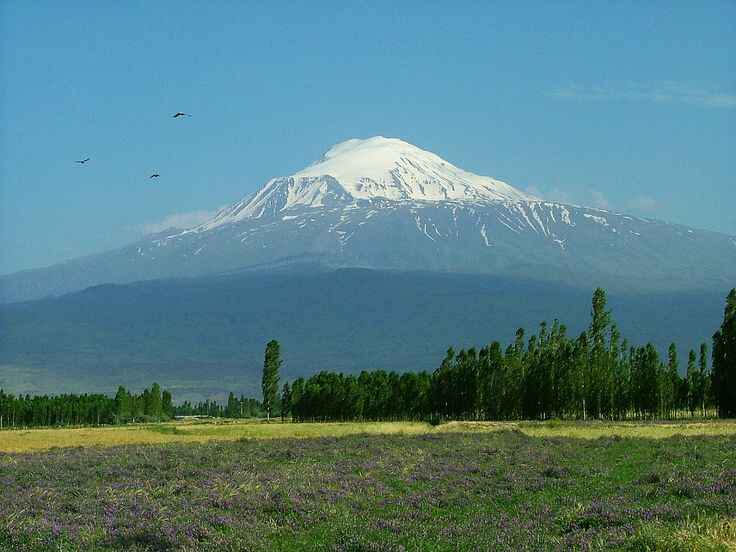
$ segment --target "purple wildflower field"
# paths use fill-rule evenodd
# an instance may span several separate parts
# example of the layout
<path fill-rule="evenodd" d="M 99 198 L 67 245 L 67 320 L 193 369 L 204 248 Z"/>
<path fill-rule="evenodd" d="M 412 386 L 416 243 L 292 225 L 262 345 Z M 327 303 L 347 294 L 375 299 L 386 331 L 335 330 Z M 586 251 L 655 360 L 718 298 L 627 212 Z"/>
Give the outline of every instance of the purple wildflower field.
<path fill-rule="evenodd" d="M 482 433 L 448 433 L 413 436 L 385 435 L 217 443 L 57 449 L 38 454 L 0 454 L 0 550 L 40 550 L 256 550 L 406 551 L 411 550 L 689 550 L 694 545 L 678 535 L 696 520 L 711 526 L 736 517 L 736 437 L 679 437 L 657 440 L 610 437 L 592 440 L 530 437 L 518 430 Z"/>

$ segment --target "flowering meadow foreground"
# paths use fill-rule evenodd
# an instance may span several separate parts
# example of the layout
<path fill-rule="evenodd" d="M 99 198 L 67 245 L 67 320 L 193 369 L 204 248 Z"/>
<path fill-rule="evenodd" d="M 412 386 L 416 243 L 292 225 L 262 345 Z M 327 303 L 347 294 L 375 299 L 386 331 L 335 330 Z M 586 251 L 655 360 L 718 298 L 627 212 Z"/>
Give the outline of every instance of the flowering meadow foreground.
<path fill-rule="evenodd" d="M 715 422 L 695 424 L 533 424 L 456 424 L 448 429 L 417 425 L 405 433 L 350 434 L 345 425 L 331 424 L 340 437 L 281 438 L 222 441 L 62 448 L 30 453 L 0 453 L 0 550 L 215 550 L 219 551 L 322 550 L 350 551 L 417 550 L 733 550 L 736 545 L 736 422 Z M 175 436 L 178 430 L 174 424 L 160 427 L 161 436 Z M 19 432 L 0 432 L 0 451 L 6 437 Z M 281 428 L 299 428 L 303 424 L 273 424 Z"/>

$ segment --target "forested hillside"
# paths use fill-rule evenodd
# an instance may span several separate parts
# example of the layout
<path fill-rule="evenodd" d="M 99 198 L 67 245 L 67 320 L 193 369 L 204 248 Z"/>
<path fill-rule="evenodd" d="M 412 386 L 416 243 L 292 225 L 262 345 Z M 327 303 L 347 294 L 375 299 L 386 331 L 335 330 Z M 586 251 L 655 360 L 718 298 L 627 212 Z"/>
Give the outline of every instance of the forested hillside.
<path fill-rule="evenodd" d="M 450 345 L 458 349 L 481 348 L 492 341 L 509 342 L 516 328 L 536 328 L 541 320 L 559 319 L 566 322 L 568 335 L 577 336 L 588 324 L 592 288 L 585 290 L 527 280 L 506 279 L 475 275 L 361 270 L 322 271 L 303 269 L 298 272 L 234 274 L 220 277 L 143 282 L 135 284 L 101 286 L 59 298 L 0 307 L 0 386 L 15 393 L 48 394 L 98 392 L 114 394 L 117 385 L 139 390 L 156 380 L 181 400 L 226 399 L 229 392 L 251 396 L 259 395 L 263 345 L 272 338 L 282 343 L 285 361 L 281 374 L 289 380 L 327 370 L 356 374 L 364 370 L 407 371 L 432 371 Z M 621 332 L 634 346 L 652 342 L 663 356 L 670 342 L 675 342 L 683 353 L 710 339 L 722 316 L 724 290 L 707 292 L 629 295 L 611 294 L 608 299 Z"/>

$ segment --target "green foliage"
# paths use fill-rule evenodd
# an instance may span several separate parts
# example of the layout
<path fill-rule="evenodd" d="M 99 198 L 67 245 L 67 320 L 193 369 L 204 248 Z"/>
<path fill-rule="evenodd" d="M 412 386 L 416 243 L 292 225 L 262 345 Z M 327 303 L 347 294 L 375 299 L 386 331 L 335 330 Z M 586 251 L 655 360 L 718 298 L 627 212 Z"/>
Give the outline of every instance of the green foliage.
<path fill-rule="evenodd" d="M 321 372 L 306 380 L 299 378 L 293 382 L 290 395 L 291 416 L 298 421 L 312 420 L 327 421 L 372 420 L 421 420 L 428 410 L 431 377 L 426 372 L 400 374 L 380 370 L 373 372 L 364 371 L 358 376 Z"/>
<path fill-rule="evenodd" d="M 150 389 L 147 407 L 145 413 L 147 415 L 156 418 L 161 418 L 163 414 L 162 409 L 161 389 L 158 383 L 154 383 Z"/>
<path fill-rule="evenodd" d="M 22 427 L 98 425 L 139 421 L 158 421 L 168 419 L 173 413 L 171 394 L 167 390 L 162 393 L 159 384 L 154 384 L 150 390 L 146 389 L 141 395 L 132 394 L 123 387 L 119 387 L 114 398 L 101 394 L 65 394 L 52 396 L 44 395 L 31 396 L 6 394 L 0 388 L 0 429 L 11 427 Z"/>
<path fill-rule="evenodd" d="M 173 399 L 171 393 L 167 390 L 162 391 L 162 401 L 161 408 L 163 416 L 170 418 L 173 417 L 173 409 L 174 411 L 173 403 Z"/>
<path fill-rule="evenodd" d="M 110 286 L 63 298 L 0 307 L 0 384 L 7 392 L 41 394 L 113 392 L 118 383 L 132 390 L 155 381 L 175 392 L 175 400 L 201 401 L 216 395 L 224 401 L 230 390 L 259 398 L 265 336 L 275 336 L 289 350 L 289 377 L 308 376 L 321 369 L 357 374 L 362 369 L 381 368 L 400 372 L 434 370 L 449 344 L 476 344 L 480 347 L 494 340 L 507 343 L 518 325 L 533 330 L 544 316 L 563 320 L 574 338 L 589 324 L 590 294 L 582 289 L 527 282 L 523 280 L 464 274 L 340 270 L 311 276 L 282 273 L 230 275 L 211 279 L 144 282 L 128 286 Z M 637 334 L 625 332 L 632 342 L 648 336 L 661 352 L 674 340 L 681 351 L 698 350 L 701 340 L 710 338 L 721 321 L 725 293 L 714 289 L 690 293 L 619 294 L 607 289 L 620 328 L 630 328 Z M 313 332 L 303 330 L 318 325 L 326 339 L 315 339 Z"/>
<path fill-rule="evenodd" d="M 710 385 L 705 344 L 701 348 L 700 368 L 695 370 L 695 352 L 690 353 L 686 378 L 680 377 L 677 349 L 674 343 L 669 346 L 665 365 L 652 342 L 640 347 L 631 347 L 623 340 L 607 308 L 605 291 L 597 289 L 593 295 L 590 327 L 575 339 L 568 338 L 565 326 L 555 320 L 550 327 L 542 321 L 536 334 L 528 336 L 522 327 L 516 331 L 514 343 L 504 349 L 498 341 L 480 349 L 457 350 L 449 348 L 439 367 L 430 375 L 425 372 L 400 374 L 382 371 L 362 372 L 357 376 L 323 371 L 307 379 L 299 378 L 288 391 L 288 407 L 295 421 L 315 420 L 322 421 L 421 419 L 490 420 L 534 419 L 672 419 L 687 413 L 704 415 L 711 401 L 707 391 Z"/>
<path fill-rule="evenodd" d="M 262 379 L 263 406 L 269 419 L 276 405 L 279 386 L 279 371 L 281 363 L 280 354 L 280 346 L 277 340 L 271 340 L 266 346 Z"/>
<path fill-rule="evenodd" d="M 243 397 L 237 398 L 231 392 L 226 407 L 209 400 L 194 404 L 187 401 L 179 405 L 174 405 L 171 391 L 163 390 L 155 382 L 150 389 L 146 389 L 140 394 L 132 393 L 122 386 L 118 387 L 114 399 L 102 394 L 67 394 L 52 396 L 11 395 L 0 390 L 0 429 L 13 428 L 120 424 L 132 422 L 157 422 L 170 419 L 177 415 L 193 415 L 236 418 L 261 417 L 264 413 L 261 403 L 255 399 Z"/>
<path fill-rule="evenodd" d="M 282 389 L 281 400 L 281 416 L 283 420 L 292 413 L 291 396 L 291 390 L 288 382 L 284 384 Z"/>
<path fill-rule="evenodd" d="M 713 388 L 719 415 L 723 418 L 731 418 L 736 417 L 736 287 L 728 294 L 724 315 L 724 319 L 720 329 L 713 335 Z"/>
<path fill-rule="evenodd" d="M 550 327 L 542 321 L 537 332 L 527 338 L 524 329 L 517 329 L 514 342 L 505 348 L 498 341 L 480 349 L 456 350 L 449 348 L 439 367 L 432 373 L 364 371 L 357 376 L 325 371 L 285 384 L 279 395 L 280 344 L 273 339 L 266 346 L 262 381 L 263 403 L 229 394 L 226 406 L 210 400 L 173 406 L 171 394 L 156 383 L 136 396 L 120 386 L 113 400 L 103 395 L 63 395 L 55 397 L 14 397 L 0 391 L 0 426 L 64 425 L 163 420 L 175 415 L 197 415 L 238 418 L 280 414 L 298 421 L 411 420 L 616 419 L 669 419 L 685 413 L 705 415 L 710 406 L 716 406 L 721 417 L 736 417 L 736 289 L 729 293 L 722 326 L 714 336 L 713 375 L 709 374 L 706 344 L 701 344 L 697 370 L 695 351 L 689 351 L 686 377 L 680 377 L 676 344 L 670 344 L 665 365 L 653 344 L 631 348 L 621 336 L 606 306 L 606 293 L 598 288 L 593 295 L 590 327 L 574 339 L 567 336 L 566 327 L 555 320 Z"/>
<path fill-rule="evenodd" d="M 173 413 L 177 416 L 198 416 L 220 418 L 224 417 L 241 419 L 261 417 L 265 414 L 261 402 L 255 399 L 242 396 L 239 399 L 235 398 L 234 393 L 230 393 L 228 397 L 227 405 L 224 406 L 217 402 L 212 400 L 207 400 L 194 403 L 187 401 L 173 407 Z"/>
<path fill-rule="evenodd" d="M 171 393 L 166 390 L 162 391 L 158 383 L 154 383 L 150 389 L 146 389 L 139 395 L 132 394 L 123 387 L 119 385 L 114 401 L 114 417 L 116 423 L 123 423 L 141 421 L 159 421 L 171 418 L 174 411 Z"/>
<path fill-rule="evenodd" d="M 229 418 L 238 418 L 240 413 L 240 404 L 233 392 L 230 392 L 228 396 L 227 403 L 225 410 L 225 415 Z"/>

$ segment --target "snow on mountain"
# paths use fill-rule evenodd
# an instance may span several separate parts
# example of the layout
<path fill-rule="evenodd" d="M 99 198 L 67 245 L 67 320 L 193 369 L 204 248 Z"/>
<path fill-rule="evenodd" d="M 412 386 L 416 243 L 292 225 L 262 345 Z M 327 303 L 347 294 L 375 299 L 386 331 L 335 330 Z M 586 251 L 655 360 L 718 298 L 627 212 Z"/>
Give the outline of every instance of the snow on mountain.
<path fill-rule="evenodd" d="M 402 140 L 377 136 L 366 140 L 354 139 L 333 146 L 320 161 L 292 176 L 299 179 L 329 175 L 339 182 L 346 191 L 355 198 L 361 199 L 382 198 L 396 200 L 440 201 L 453 200 L 465 201 L 526 200 L 536 199 L 503 182 L 464 171 L 430 152 L 425 151 Z"/>
<path fill-rule="evenodd" d="M 353 267 L 394 270 L 460 272 L 534 279 L 586 287 L 601 285 L 611 290 L 650 291 L 730 288 L 736 280 L 736 237 L 598 209 L 544 201 L 500 181 L 466 172 L 434 154 L 397 139 L 376 137 L 364 140 L 349 140 L 330 148 L 318 162 L 290 176 L 272 179 L 259 191 L 223 209 L 205 223 L 183 231 L 161 232 L 124 248 L 40 269 L 0 277 L 0 303 L 66 293 L 102 283 L 119 283 L 155 279 L 312 264 L 330 268 Z"/>
<path fill-rule="evenodd" d="M 197 230 L 209 230 L 221 225 L 300 207 L 324 207 L 340 202 L 371 200 L 438 202 L 447 201 L 483 203 L 502 201 L 533 201 L 538 199 L 501 181 L 462 170 L 436 155 L 399 139 L 377 136 L 367 139 L 351 139 L 333 146 L 315 163 L 291 176 L 272 179 L 260 190 L 218 213 L 215 218 L 201 226 Z"/>

